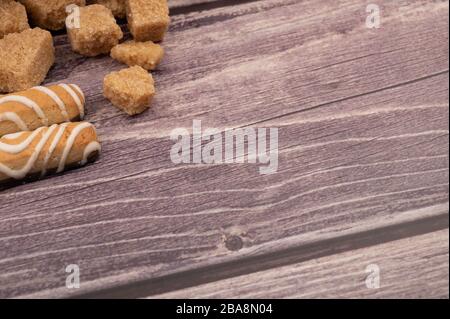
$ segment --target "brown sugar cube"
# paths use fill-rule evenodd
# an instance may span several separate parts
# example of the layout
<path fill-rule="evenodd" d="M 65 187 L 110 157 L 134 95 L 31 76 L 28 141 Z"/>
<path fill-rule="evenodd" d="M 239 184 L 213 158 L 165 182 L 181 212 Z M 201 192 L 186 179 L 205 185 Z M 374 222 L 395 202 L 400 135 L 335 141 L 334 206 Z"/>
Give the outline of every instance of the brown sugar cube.
<path fill-rule="evenodd" d="M 85 6 L 85 0 L 20 0 L 21 3 L 25 5 L 26 8 L 32 22 L 36 25 L 44 29 L 55 30 L 63 29 L 65 25 L 65 20 L 68 14 L 66 11 L 66 7 L 74 4 L 78 6 Z"/>
<path fill-rule="evenodd" d="M 126 0 L 127 8 L 127 17 L 129 29 L 136 41 L 152 41 L 157 42 L 163 40 L 166 31 L 167 31 L 170 21 L 167 0 Z"/>
<path fill-rule="evenodd" d="M 161 62 L 164 54 L 164 50 L 161 46 L 150 41 L 146 42 L 138 42 L 131 40 L 118 45 L 114 47 L 111 51 L 111 56 L 112 58 L 129 66 L 133 66 L 137 65 L 142 67 L 147 70 L 151 70 L 155 69 L 157 65 Z"/>
<path fill-rule="evenodd" d="M 90 4 L 100 4 L 105 6 L 111 10 L 113 14 L 116 18 L 122 19 L 126 17 L 126 0 L 88 0 L 87 3 Z"/>
<path fill-rule="evenodd" d="M 0 92 L 4 92 L 8 93 L 25 90 L 42 83 L 55 60 L 55 52 L 52 37 L 50 32 L 37 28 L 24 30 L 20 33 L 14 33 L 6 35 L 0 42 Z"/>
<path fill-rule="evenodd" d="M 20 32 L 29 28 L 28 20 L 25 8 L 22 4 L 11 0 L 0 0 L 0 40 L 6 35 L 10 33 L 15 33 Z"/>
<path fill-rule="evenodd" d="M 119 40 L 124 36 L 114 17 L 109 9 L 101 5 L 96 4 L 80 8 L 80 23 L 79 28 L 71 27 L 67 29 L 70 42 L 74 51 L 86 56 L 96 56 L 102 54 L 108 54 L 113 47 L 119 43 Z"/>
<path fill-rule="evenodd" d="M 111 101 L 113 105 L 124 111 L 130 115 L 134 115 L 142 113 L 148 108 L 155 93 L 153 77 L 144 69 L 139 66 L 135 66 L 120 71 L 111 73 L 105 77 L 103 88 L 105 97 Z"/>

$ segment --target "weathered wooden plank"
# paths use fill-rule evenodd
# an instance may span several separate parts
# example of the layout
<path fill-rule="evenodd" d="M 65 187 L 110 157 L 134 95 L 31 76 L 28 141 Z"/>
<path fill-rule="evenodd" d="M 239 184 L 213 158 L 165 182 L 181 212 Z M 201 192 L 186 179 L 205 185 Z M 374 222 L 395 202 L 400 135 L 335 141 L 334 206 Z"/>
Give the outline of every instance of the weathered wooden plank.
<path fill-rule="evenodd" d="M 364 28 L 365 6 L 355 0 L 328 2 L 267 0 L 174 16 L 171 30 L 164 44 L 167 51 L 166 60 L 155 74 L 159 93 L 152 111 L 135 118 L 127 118 L 110 106 L 101 96 L 101 83 L 104 73 L 123 67 L 106 57 L 86 59 L 71 53 L 65 35 L 56 38 L 58 60 L 47 83 L 64 80 L 80 84 L 87 94 L 90 121 L 95 122 L 104 141 L 104 155 L 98 163 L 85 169 L 0 193 L 0 296 L 12 297 L 33 294 L 63 297 L 222 262 L 342 235 L 448 212 L 448 2 L 408 1 L 399 6 L 389 0 L 384 3 L 382 28 L 375 31 Z M 167 136 L 174 127 L 190 127 L 194 118 L 219 129 L 257 124 L 280 128 L 280 166 L 277 175 L 260 176 L 256 165 L 174 165 L 168 156 L 172 143 Z M 82 273 L 82 288 L 74 292 L 65 288 L 65 265 L 79 263 Z M 228 244 L 237 238 L 243 247 Z"/>
<path fill-rule="evenodd" d="M 164 44 L 167 51 L 166 60 L 156 73 L 159 95 L 154 109 L 139 118 L 139 125 L 129 125 L 138 122 L 123 117 L 106 102 L 100 95 L 103 76 L 112 69 L 123 67 L 109 59 L 84 59 L 70 53 L 70 48 L 61 49 L 61 58 L 53 71 L 52 79 L 67 78 L 67 70 L 76 69 L 72 75 L 69 71 L 69 79 L 80 84 L 87 83 L 86 87 L 96 108 L 91 120 L 106 130 L 105 135 L 129 132 L 137 136 L 144 130 L 154 129 L 161 136 L 166 136 L 167 130 L 190 122 L 193 116 L 206 121 L 213 126 L 235 126 L 248 124 L 267 118 L 318 107 L 322 104 L 349 98 L 356 95 L 389 88 L 404 83 L 448 71 L 447 49 L 439 44 L 448 42 L 447 32 L 439 32 L 449 25 L 444 19 L 436 19 L 436 14 L 446 11 L 446 4 L 424 3 L 400 6 L 387 2 L 383 27 L 380 31 L 372 31 L 365 28 L 365 6 L 358 1 L 342 2 L 333 2 L 326 5 L 308 2 L 288 1 L 262 1 L 255 3 L 204 12 L 173 17 L 172 30 Z M 409 19 L 410 23 L 397 23 L 396 16 L 400 19 Z M 241 115 L 242 103 L 246 103 L 245 116 Z M 428 32 L 433 32 L 435 39 L 427 39 Z M 428 7 L 428 14 L 421 14 Z M 445 91 L 439 95 L 445 99 Z M 363 105 L 364 110 L 371 106 Z M 431 20 L 434 29 L 430 29 Z M 336 114 L 333 109 L 329 114 Z"/>
<path fill-rule="evenodd" d="M 449 231 L 447 229 L 423 235 L 395 241 L 388 243 L 325 257 L 309 261 L 228 279 L 168 293 L 153 296 L 150 298 L 449 298 L 449 272 L 448 268 L 449 248 Z M 373 290 L 372 281 L 368 280 L 370 290 L 367 286 L 366 281 L 377 270 L 374 266 L 378 267 L 380 276 L 379 288 Z"/>
<path fill-rule="evenodd" d="M 140 298 L 157 295 L 236 277 L 290 265 L 306 262 L 327 256 L 340 254 L 348 251 L 370 247 L 441 230 L 448 229 L 449 223 L 448 215 L 437 216 L 418 219 L 377 229 L 373 229 L 356 233 L 341 236 L 337 235 L 331 238 L 322 240 L 317 242 L 303 243 L 297 246 L 290 246 L 285 249 L 278 249 L 269 254 L 255 254 L 222 263 L 212 264 L 208 266 L 175 273 L 165 276 L 152 278 L 121 286 L 81 295 L 84 298 Z M 237 246 L 237 240 L 229 240 L 229 247 Z"/>

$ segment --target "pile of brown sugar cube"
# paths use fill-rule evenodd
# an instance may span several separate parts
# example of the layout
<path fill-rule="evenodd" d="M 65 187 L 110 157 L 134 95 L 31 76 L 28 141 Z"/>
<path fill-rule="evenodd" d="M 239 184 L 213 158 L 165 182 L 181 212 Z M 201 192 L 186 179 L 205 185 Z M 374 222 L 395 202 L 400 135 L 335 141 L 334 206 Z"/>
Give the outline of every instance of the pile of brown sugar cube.
<path fill-rule="evenodd" d="M 108 74 L 103 80 L 103 94 L 114 105 L 130 115 L 140 114 L 149 108 L 155 92 L 154 81 L 150 71 L 155 69 L 163 58 L 164 50 L 157 42 L 162 41 L 170 23 L 167 0 L 0 0 L 0 191 L 17 183 L 39 179 L 49 174 L 56 174 L 92 163 L 100 155 L 101 147 L 94 125 L 84 121 L 86 99 L 82 90 L 77 84 L 62 83 L 49 86 L 40 86 L 55 62 L 55 50 L 51 31 L 65 29 L 73 51 L 87 57 L 109 54 L 114 59 L 128 66 L 119 71 Z M 126 17 L 131 35 L 134 39 L 120 43 L 124 35 L 115 18 Z"/>
<path fill-rule="evenodd" d="M 59 30 L 66 27 L 69 40 L 74 51 L 88 57 L 109 54 L 114 59 L 130 67 L 120 71 L 111 73 L 105 77 L 103 85 L 103 94 L 114 105 L 130 115 L 140 114 L 148 108 L 155 93 L 154 81 L 150 73 L 160 62 L 164 54 L 163 48 L 154 42 L 162 41 L 170 23 L 167 0 L 17 0 L 0 0 L 0 94 L 11 93 L 29 89 L 42 83 L 55 60 L 54 48 L 50 30 Z M 129 30 L 134 39 L 121 43 L 124 34 L 114 18 L 126 18 Z"/>

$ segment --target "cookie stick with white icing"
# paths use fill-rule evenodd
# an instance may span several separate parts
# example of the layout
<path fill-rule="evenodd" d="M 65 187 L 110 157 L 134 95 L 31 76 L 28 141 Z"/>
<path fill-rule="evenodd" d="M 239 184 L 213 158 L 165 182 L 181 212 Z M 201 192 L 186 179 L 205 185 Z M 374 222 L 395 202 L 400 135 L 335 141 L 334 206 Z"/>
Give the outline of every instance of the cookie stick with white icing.
<path fill-rule="evenodd" d="M 100 155 L 101 147 L 94 126 L 87 122 L 76 122 L 72 123 L 66 123 L 59 125 L 55 124 L 49 127 L 43 127 L 39 128 L 34 131 L 20 132 L 6 135 L 0 138 L 0 190 L 17 184 L 24 181 L 36 180 L 50 174 L 60 173 L 67 169 L 77 168 L 93 161 Z"/>
<path fill-rule="evenodd" d="M 83 120 L 84 114 L 85 97 L 81 89 L 76 84 L 60 84 L 47 87 L 39 86 L 21 92 L 0 96 L 0 137 L 4 135 L 22 131 L 31 131 L 43 126 L 47 126 L 66 122 Z"/>

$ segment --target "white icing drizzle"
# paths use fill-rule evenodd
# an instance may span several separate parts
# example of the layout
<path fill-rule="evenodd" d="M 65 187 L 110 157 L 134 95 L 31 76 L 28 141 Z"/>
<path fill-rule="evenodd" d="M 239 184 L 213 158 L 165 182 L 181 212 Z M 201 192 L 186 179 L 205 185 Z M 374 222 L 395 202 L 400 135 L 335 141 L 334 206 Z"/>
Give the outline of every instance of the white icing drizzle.
<path fill-rule="evenodd" d="M 83 92 L 79 86 L 75 84 L 70 84 L 70 86 L 74 87 L 78 93 L 82 96 L 83 101 L 85 101 L 85 96 Z"/>
<path fill-rule="evenodd" d="M 0 172 L 5 174 L 10 177 L 17 179 L 23 179 L 30 171 L 38 158 L 40 153 L 47 142 L 49 138 L 58 125 L 55 124 L 48 128 L 47 132 L 46 132 L 37 145 L 34 151 L 23 168 L 18 170 L 14 170 L 0 163 Z"/>
<path fill-rule="evenodd" d="M 43 125 L 46 126 L 48 125 L 48 119 L 45 115 L 40 106 L 30 99 L 29 98 L 17 95 L 8 95 L 1 98 L 0 99 L 0 104 L 3 104 L 7 102 L 16 102 L 21 104 L 31 109 L 33 109 L 38 116 L 40 118 Z"/>
<path fill-rule="evenodd" d="M 2 136 L 2 139 L 7 140 L 11 140 L 19 138 L 23 134 L 27 132 L 16 132 L 18 133 L 13 133 Z"/>
<path fill-rule="evenodd" d="M 16 113 L 12 112 L 7 112 L 0 114 L 0 122 L 5 121 L 10 121 L 14 123 L 20 130 L 24 131 L 28 131 L 29 129 L 27 125 L 24 122 Z"/>
<path fill-rule="evenodd" d="M 80 133 L 83 130 L 87 128 L 93 127 L 92 124 L 88 123 L 89 122 L 84 122 L 75 127 L 71 132 L 71 133 L 66 142 L 60 161 L 57 171 L 57 173 L 59 173 L 63 171 L 65 167 L 67 159 L 68 156 L 77 137 Z"/>
<path fill-rule="evenodd" d="M 81 162 L 79 163 L 82 165 L 86 165 L 88 160 L 89 155 L 96 151 L 100 152 L 101 150 L 101 145 L 96 141 L 91 141 L 85 149 L 83 154 L 83 158 Z"/>
<path fill-rule="evenodd" d="M 59 84 L 59 86 L 65 89 L 75 102 L 76 103 L 79 110 L 80 117 L 81 121 L 84 117 L 84 109 L 83 104 L 80 99 L 76 92 L 72 89 L 72 87 L 66 84 Z"/>
<path fill-rule="evenodd" d="M 44 160 L 42 172 L 41 177 L 45 176 L 47 172 L 47 168 L 48 162 L 51 156 L 59 143 L 68 124 L 69 123 L 65 123 L 61 125 L 60 126 L 58 130 L 58 131 L 52 141 Z"/>
<path fill-rule="evenodd" d="M 70 118 L 67 112 L 67 109 L 65 104 L 57 94 L 50 89 L 46 87 L 40 86 L 36 86 L 38 87 L 34 87 L 33 89 L 41 92 L 46 94 L 51 98 L 54 100 L 54 101 L 58 106 L 62 114 L 66 121 L 70 121 Z"/>
<path fill-rule="evenodd" d="M 0 151 L 5 152 L 12 154 L 17 154 L 25 150 L 32 142 L 37 135 L 40 134 L 43 129 L 46 129 L 43 127 L 35 131 L 19 144 L 6 144 L 1 142 L 1 139 L 0 142 Z M 2 139 L 5 138 L 4 136 Z"/>

